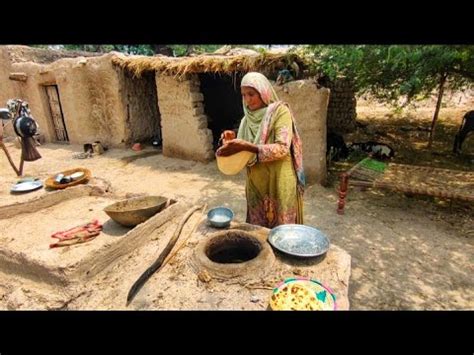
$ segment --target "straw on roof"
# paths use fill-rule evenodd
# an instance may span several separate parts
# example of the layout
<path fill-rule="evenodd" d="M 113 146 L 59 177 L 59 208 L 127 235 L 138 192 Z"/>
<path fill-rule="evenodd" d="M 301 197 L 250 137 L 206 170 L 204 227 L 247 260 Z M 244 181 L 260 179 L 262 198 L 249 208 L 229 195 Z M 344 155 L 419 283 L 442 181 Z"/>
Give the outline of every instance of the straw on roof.
<path fill-rule="evenodd" d="M 190 73 L 208 73 L 206 72 L 229 74 L 236 72 L 264 71 L 273 71 L 295 62 L 299 64 L 303 64 L 303 60 L 293 53 L 276 53 L 266 52 L 264 53 L 233 55 L 229 56 L 212 54 L 189 57 L 145 56 L 116 56 L 112 59 L 112 63 L 130 72 L 137 77 L 141 76 L 144 72 L 155 71 L 162 73 L 180 76 Z"/>

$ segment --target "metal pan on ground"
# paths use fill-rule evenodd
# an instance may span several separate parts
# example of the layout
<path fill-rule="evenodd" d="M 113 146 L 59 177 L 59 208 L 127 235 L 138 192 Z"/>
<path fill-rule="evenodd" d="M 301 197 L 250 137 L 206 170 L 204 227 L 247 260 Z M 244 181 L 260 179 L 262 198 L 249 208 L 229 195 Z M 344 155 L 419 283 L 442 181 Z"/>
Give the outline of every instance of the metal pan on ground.
<path fill-rule="evenodd" d="M 286 254 L 299 257 L 316 257 L 324 254 L 329 250 L 330 242 L 326 235 L 319 230 L 315 228 L 303 225 L 295 224 L 287 224 L 274 227 L 269 234 L 268 241 L 274 248 Z"/>
<path fill-rule="evenodd" d="M 43 182 L 39 180 L 34 180 L 30 181 L 26 181 L 15 184 L 12 186 L 10 191 L 13 193 L 24 193 L 32 191 L 39 189 L 43 186 Z"/>

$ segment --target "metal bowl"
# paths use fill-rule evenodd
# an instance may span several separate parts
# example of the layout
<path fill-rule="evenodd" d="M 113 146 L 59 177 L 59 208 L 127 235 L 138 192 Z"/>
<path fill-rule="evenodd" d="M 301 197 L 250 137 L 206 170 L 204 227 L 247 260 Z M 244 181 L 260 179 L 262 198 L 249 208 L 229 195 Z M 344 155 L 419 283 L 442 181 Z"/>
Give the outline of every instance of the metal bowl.
<path fill-rule="evenodd" d="M 217 207 L 212 209 L 208 212 L 207 217 L 208 220 L 211 225 L 217 228 L 224 228 L 229 226 L 231 221 L 234 217 L 234 214 L 232 210 L 226 207 Z"/>
<path fill-rule="evenodd" d="M 147 196 L 143 197 L 136 197 L 114 203 L 103 209 L 115 222 L 127 227 L 133 227 L 144 222 L 151 217 L 165 208 L 169 200 L 170 204 L 174 202 L 162 196 Z"/>
<path fill-rule="evenodd" d="M 284 225 L 281 225 L 272 229 L 269 234 L 268 241 L 274 248 L 286 254 L 301 257 L 314 257 L 319 256 L 325 253 L 329 250 L 330 243 L 326 235 L 319 230 L 315 228 L 303 225 L 295 224 L 288 224 Z"/>

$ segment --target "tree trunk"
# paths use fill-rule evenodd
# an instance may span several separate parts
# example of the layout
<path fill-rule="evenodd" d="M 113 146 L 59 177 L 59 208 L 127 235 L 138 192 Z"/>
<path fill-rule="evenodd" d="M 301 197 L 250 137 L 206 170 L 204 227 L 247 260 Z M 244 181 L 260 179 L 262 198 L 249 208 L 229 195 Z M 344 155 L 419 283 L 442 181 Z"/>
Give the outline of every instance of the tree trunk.
<path fill-rule="evenodd" d="M 192 45 L 186 45 L 185 57 L 186 56 L 190 56 L 194 51 L 194 46 Z"/>
<path fill-rule="evenodd" d="M 444 91 L 444 86 L 447 78 L 447 74 L 443 73 L 440 79 L 438 95 L 436 107 L 433 117 L 430 130 L 428 146 L 428 149 L 431 149 L 433 140 L 434 138 L 436 122 L 437 122 L 438 116 L 440 109 L 443 95 Z"/>

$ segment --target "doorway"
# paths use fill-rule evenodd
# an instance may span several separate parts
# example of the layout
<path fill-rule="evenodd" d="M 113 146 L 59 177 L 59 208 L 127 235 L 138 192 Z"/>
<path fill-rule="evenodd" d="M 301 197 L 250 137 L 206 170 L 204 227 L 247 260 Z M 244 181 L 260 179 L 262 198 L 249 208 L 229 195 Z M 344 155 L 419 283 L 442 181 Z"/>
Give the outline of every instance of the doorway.
<path fill-rule="evenodd" d="M 48 99 L 51 117 L 55 133 L 56 139 L 59 142 L 69 142 L 69 139 L 64 119 L 57 85 L 49 85 L 44 87 L 45 88 Z"/>
<path fill-rule="evenodd" d="M 233 75 L 222 74 L 203 73 L 199 74 L 201 92 L 204 97 L 204 104 L 205 112 L 208 117 L 208 128 L 212 131 L 213 137 L 213 148 L 216 150 L 220 136 L 223 130 L 238 129 L 241 120 L 244 115 L 242 105 L 242 101 L 240 91 L 240 85 L 243 74 L 238 72 Z"/>

